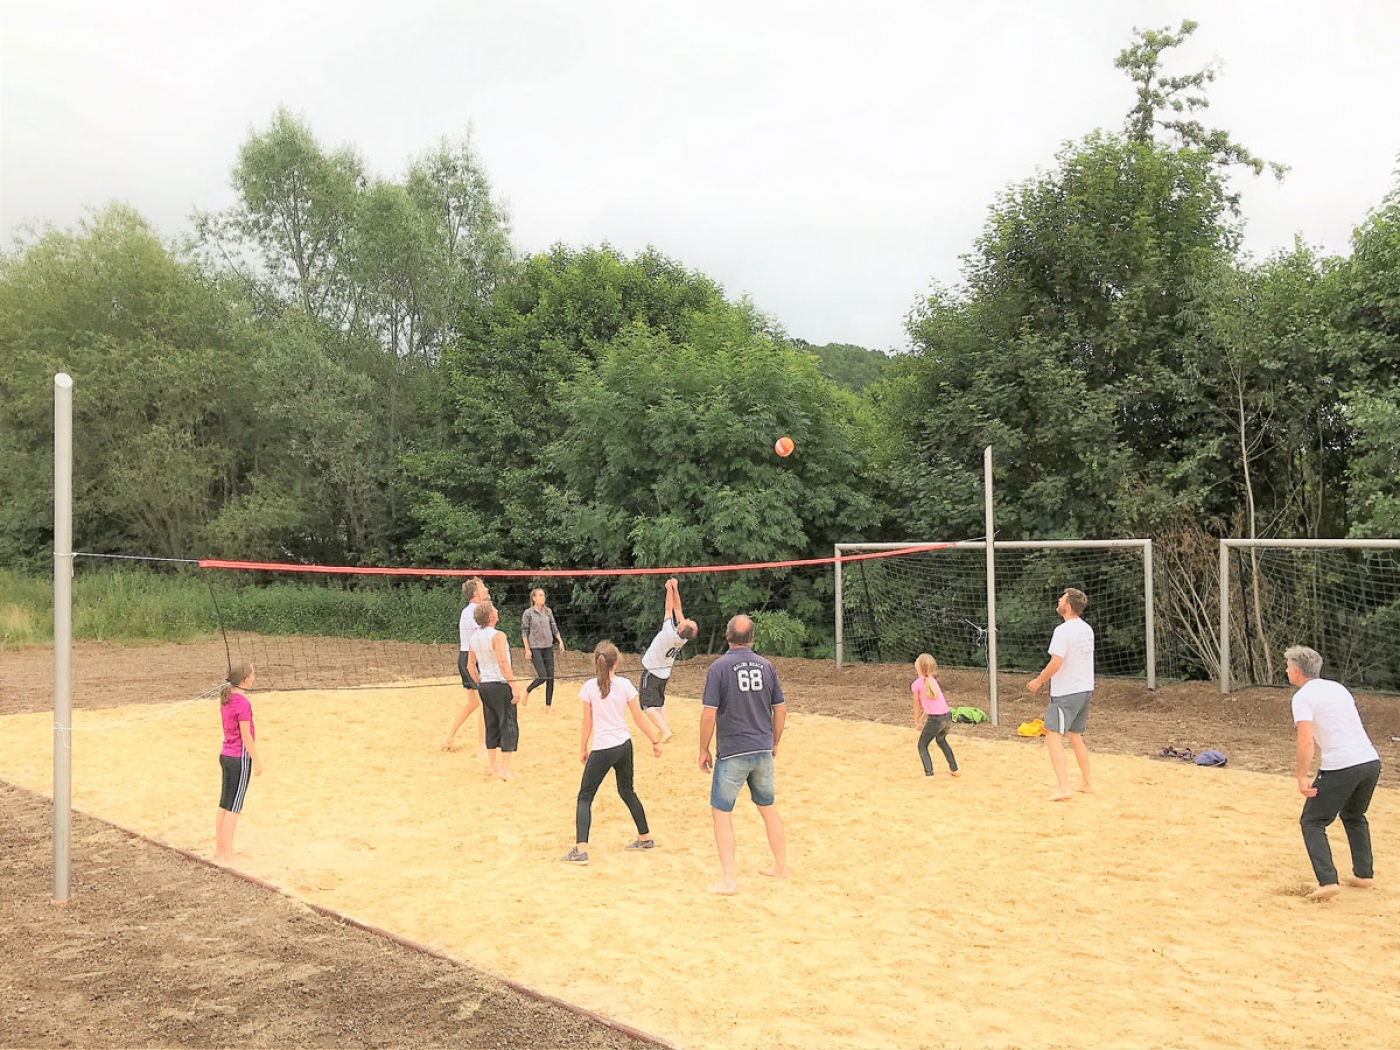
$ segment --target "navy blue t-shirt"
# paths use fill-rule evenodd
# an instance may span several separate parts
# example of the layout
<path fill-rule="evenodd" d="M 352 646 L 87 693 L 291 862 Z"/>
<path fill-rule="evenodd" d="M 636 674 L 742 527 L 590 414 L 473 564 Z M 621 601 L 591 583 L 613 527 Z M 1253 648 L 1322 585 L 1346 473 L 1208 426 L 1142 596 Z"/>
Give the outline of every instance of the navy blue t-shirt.
<path fill-rule="evenodd" d="M 706 707 L 716 709 L 717 742 L 716 754 L 719 759 L 772 750 L 774 746 L 772 708 L 784 704 L 783 693 L 774 668 L 767 660 L 746 647 L 732 648 L 708 668 L 702 703 Z"/>

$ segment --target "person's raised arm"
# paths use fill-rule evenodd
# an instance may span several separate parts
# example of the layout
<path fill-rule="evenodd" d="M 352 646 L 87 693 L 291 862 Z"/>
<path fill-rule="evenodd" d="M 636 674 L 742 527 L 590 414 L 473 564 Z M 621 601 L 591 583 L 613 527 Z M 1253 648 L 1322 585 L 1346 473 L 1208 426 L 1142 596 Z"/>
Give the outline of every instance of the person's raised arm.
<path fill-rule="evenodd" d="M 1299 792 L 1308 797 L 1315 797 L 1318 791 L 1310 783 L 1309 774 L 1314 752 L 1313 722 L 1309 720 L 1297 721 L 1296 756 L 1296 773 Z"/>
<path fill-rule="evenodd" d="M 678 588 L 678 580 L 673 577 L 666 581 L 665 619 L 672 620 L 678 624 L 682 615 L 680 598 Z"/>

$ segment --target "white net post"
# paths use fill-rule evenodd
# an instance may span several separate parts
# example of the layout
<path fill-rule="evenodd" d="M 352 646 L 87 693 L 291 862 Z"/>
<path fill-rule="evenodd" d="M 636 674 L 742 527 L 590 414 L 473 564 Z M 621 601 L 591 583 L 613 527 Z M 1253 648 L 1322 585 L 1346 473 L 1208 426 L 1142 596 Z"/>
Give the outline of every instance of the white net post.
<path fill-rule="evenodd" d="M 68 901 L 71 828 L 71 645 L 72 623 L 72 380 L 66 373 L 57 373 L 54 379 L 55 414 L 54 505 L 54 570 L 53 649 L 54 672 L 53 783 L 53 900 L 59 903 Z"/>
<path fill-rule="evenodd" d="M 984 448 L 984 474 L 986 579 L 988 679 L 990 718 L 992 725 L 999 725 L 998 711 L 996 587 L 995 555 L 996 551 L 993 497 L 992 446 Z"/>
<path fill-rule="evenodd" d="M 836 667 L 839 672 L 843 666 L 843 618 L 841 613 L 843 597 L 843 582 L 842 578 L 841 545 L 837 544 L 834 549 L 835 558 L 834 567 L 834 600 L 836 613 L 835 618 L 834 645 L 835 649 Z"/>

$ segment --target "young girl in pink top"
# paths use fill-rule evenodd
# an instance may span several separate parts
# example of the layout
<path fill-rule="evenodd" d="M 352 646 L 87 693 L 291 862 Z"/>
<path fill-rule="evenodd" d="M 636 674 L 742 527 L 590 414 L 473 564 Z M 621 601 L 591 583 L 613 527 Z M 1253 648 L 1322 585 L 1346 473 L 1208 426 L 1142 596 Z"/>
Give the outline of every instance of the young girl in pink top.
<path fill-rule="evenodd" d="M 934 772 L 929 747 L 931 741 L 936 742 L 947 762 L 952 776 L 958 776 L 958 764 L 947 738 L 951 720 L 950 708 L 936 678 L 937 664 L 930 654 L 920 654 L 915 663 L 917 678 L 912 684 L 914 728 L 922 730 L 917 745 L 925 776 L 932 776 Z"/>
<path fill-rule="evenodd" d="M 240 690 L 250 689 L 254 680 L 254 671 L 250 664 L 238 663 L 229 668 L 228 678 L 221 689 L 221 713 L 224 741 L 220 756 L 222 787 L 216 822 L 216 841 L 215 862 L 231 863 L 233 855 L 233 840 L 239 813 L 242 808 L 250 776 L 260 775 L 263 769 L 257 753 L 251 707 L 247 698 Z"/>

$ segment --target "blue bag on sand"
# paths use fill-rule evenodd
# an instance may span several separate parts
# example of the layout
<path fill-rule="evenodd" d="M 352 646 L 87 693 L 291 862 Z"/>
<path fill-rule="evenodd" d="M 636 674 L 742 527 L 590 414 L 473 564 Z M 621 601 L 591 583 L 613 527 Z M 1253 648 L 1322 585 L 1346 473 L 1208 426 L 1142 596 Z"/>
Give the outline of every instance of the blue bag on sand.
<path fill-rule="evenodd" d="M 1195 764 L 1203 766 L 1225 766 L 1228 761 L 1227 756 L 1218 750 L 1207 749 L 1202 751 L 1195 756 Z"/>

